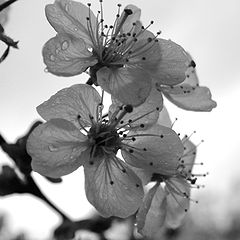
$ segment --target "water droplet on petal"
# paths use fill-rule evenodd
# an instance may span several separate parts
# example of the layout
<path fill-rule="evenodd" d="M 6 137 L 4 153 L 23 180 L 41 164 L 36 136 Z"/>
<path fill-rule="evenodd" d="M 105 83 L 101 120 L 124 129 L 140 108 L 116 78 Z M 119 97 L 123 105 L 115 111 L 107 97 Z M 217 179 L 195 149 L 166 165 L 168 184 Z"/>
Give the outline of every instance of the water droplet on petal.
<path fill-rule="evenodd" d="M 45 73 L 48 73 L 49 72 L 47 66 L 44 70 Z"/>
<path fill-rule="evenodd" d="M 62 44 L 62 50 L 66 50 L 68 48 L 69 44 L 67 41 L 64 41 Z"/>
<path fill-rule="evenodd" d="M 59 148 L 53 145 L 49 145 L 48 147 L 51 152 L 55 152 L 59 150 Z"/>
<path fill-rule="evenodd" d="M 55 60 L 55 56 L 54 55 L 50 55 L 50 60 L 53 61 Z"/>
<path fill-rule="evenodd" d="M 75 26 L 74 31 L 78 31 L 78 28 L 76 27 Z"/>

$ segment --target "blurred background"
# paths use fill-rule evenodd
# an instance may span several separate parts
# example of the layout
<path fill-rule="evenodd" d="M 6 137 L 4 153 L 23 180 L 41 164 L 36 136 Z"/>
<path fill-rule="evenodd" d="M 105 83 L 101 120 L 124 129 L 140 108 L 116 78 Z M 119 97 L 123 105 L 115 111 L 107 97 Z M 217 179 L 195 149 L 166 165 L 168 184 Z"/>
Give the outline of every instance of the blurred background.
<path fill-rule="evenodd" d="M 204 166 L 194 169 L 196 173 L 211 173 L 205 178 L 199 179 L 199 183 L 204 184 L 205 188 L 193 190 L 192 197 L 200 202 L 191 206 L 191 210 L 184 226 L 177 232 L 169 232 L 168 239 L 240 239 L 240 152 L 239 148 L 240 120 L 239 108 L 240 98 L 240 0 L 158 0 L 120 0 L 104 0 L 105 19 L 107 23 L 112 23 L 117 12 L 116 4 L 120 2 L 124 6 L 130 3 L 136 5 L 142 9 L 142 15 L 141 20 L 145 26 L 153 19 L 154 23 L 150 30 L 154 32 L 162 31 L 161 37 L 172 40 L 184 47 L 192 56 L 197 65 L 197 71 L 201 85 L 210 87 L 214 99 L 219 106 L 210 113 L 188 112 L 180 109 L 165 101 L 172 119 L 179 118 L 172 128 L 181 134 L 189 134 L 196 131 L 191 140 L 196 144 L 205 141 L 198 148 L 197 162 L 204 162 Z M 35 120 L 40 119 L 35 109 L 38 105 L 63 88 L 79 82 L 85 83 L 88 77 L 84 75 L 68 78 L 57 77 L 45 72 L 41 52 L 43 44 L 50 38 L 54 36 L 55 32 L 47 21 L 44 12 L 45 5 L 54 1 L 19 0 L 12 5 L 8 15 L 8 20 L 4 27 L 6 34 L 19 41 L 19 50 L 11 49 L 10 53 L 6 60 L 0 64 L 0 132 L 8 142 L 13 142 L 19 137 L 24 135 Z M 39 240 L 47 239 L 51 236 L 51 232 L 60 224 L 60 217 L 43 202 L 29 195 L 13 195 L 0 198 L 0 216 L 5 216 L 6 231 L 15 234 L 23 231 L 30 239 Z M 34 178 L 44 193 L 65 213 L 73 219 L 78 220 L 90 215 L 95 211 L 85 198 L 83 172 L 81 168 L 64 178 L 61 184 L 52 184 L 37 173 L 33 173 Z M 11 163 L 6 155 L 0 151 L 0 165 Z M 94 10 L 99 10 L 98 0 L 92 0 Z M 0 42 L 0 52 L 5 51 L 5 45 Z"/>

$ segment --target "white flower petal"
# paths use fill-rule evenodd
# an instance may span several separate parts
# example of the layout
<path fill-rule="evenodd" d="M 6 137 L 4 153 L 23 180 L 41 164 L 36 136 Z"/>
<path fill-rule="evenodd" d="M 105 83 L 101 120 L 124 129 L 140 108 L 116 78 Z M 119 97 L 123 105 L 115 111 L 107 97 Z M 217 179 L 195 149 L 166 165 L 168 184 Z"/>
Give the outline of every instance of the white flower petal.
<path fill-rule="evenodd" d="M 103 159 L 96 161 L 92 165 L 88 162 L 84 165 L 85 177 L 85 185 L 86 195 L 89 201 L 99 212 L 102 216 L 106 217 L 115 216 L 125 218 L 135 213 L 140 205 L 143 197 L 143 190 L 142 186 L 141 181 L 135 174 L 125 163 L 118 159 L 114 156 L 107 156 Z"/>
<path fill-rule="evenodd" d="M 164 105 L 163 107 L 160 113 L 159 112 L 159 117 L 157 123 L 160 125 L 171 128 L 172 124 L 172 122 L 170 118 L 169 114 L 166 107 Z"/>
<path fill-rule="evenodd" d="M 127 114 L 123 117 L 121 122 L 119 123 L 119 127 L 120 127 L 128 123 L 131 127 L 132 128 L 139 128 L 140 124 L 144 124 L 146 128 L 147 127 L 150 127 L 157 122 L 159 114 L 159 111 L 161 111 L 163 104 L 162 94 L 154 88 L 153 87 L 149 95 L 144 103 L 137 107 L 134 107 L 132 112 Z M 112 104 L 109 109 L 109 115 L 111 118 L 111 115 L 123 104 L 116 99 L 112 99 Z"/>
<path fill-rule="evenodd" d="M 110 69 L 105 67 L 100 69 L 97 73 L 97 79 L 98 83 L 104 90 L 113 95 L 113 97 L 117 99 L 124 104 L 130 104 L 134 106 L 138 106 L 144 102 L 150 93 L 151 89 L 151 79 L 148 73 L 143 70 L 139 68 L 125 68 L 125 67 L 114 69 Z"/>
<path fill-rule="evenodd" d="M 161 89 L 164 95 L 173 103 L 179 107 L 186 110 L 195 111 L 210 111 L 217 106 L 216 102 L 213 100 L 209 89 L 210 88 L 197 86 L 193 87 L 191 85 L 187 84 L 180 84 L 182 85 L 175 86 L 171 88 L 169 87 L 161 87 Z"/>
<path fill-rule="evenodd" d="M 81 153 L 86 150 L 87 145 L 86 143 L 87 137 L 80 132 L 72 123 L 63 119 L 53 119 L 36 127 L 30 135 L 27 142 L 27 150 L 29 154 L 32 158 L 32 166 L 33 170 L 43 175 L 48 177 L 57 178 L 70 173 L 75 170 L 83 164 L 84 160 L 80 158 Z"/>
<path fill-rule="evenodd" d="M 47 71 L 59 76 L 73 76 L 81 73 L 87 69 L 88 67 L 92 66 L 97 63 L 97 61 L 88 50 L 85 43 L 82 39 L 78 39 L 69 35 L 63 34 L 58 34 L 56 37 L 52 38 L 44 45 L 42 53 L 43 54 L 44 62 L 47 66 Z"/>
<path fill-rule="evenodd" d="M 166 208 L 167 204 L 166 199 L 166 194 L 165 192 L 159 184 L 156 184 L 153 188 L 149 190 L 149 191 L 145 197 L 143 203 L 138 212 L 136 217 L 137 219 L 137 226 L 138 230 L 142 235 L 152 239 L 156 233 L 157 233 L 164 223 L 164 222 L 166 215 Z"/>
<path fill-rule="evenodd" d="M 184 81 L 185 77 L 185 73 L 188 67 L 188 56 L 184 49 L 179 45 L 178 45 L 170 40 L 161 39 L 157 39 L 161 49 L 161 60 L 159 61 L 158 68 L 156 72 L 153 72 L 152 76 L 155 82 L 159 84 L 163 84 L 169 86 L 178 84 Z"/>
<path fill-rule="evenodd" d="M 182 156 L 183 152 L 183 145 L 177 134 L 171 129 L 160 125 L 154 125 L 153 127 L 144 131 L 130 131 L 127 136 L 131 137 L 133 136 L 136 138 L 133 140 L 123 141 L 123 144 L 127 144 L 122 146 L 122 154 L 125 161 L 131 165 L 135 167 L 153 170 L 153 172 L 158 173 L 165 175 L 170 175 L 175 174 L 179 163 L 178 160 Z"/>
<path fill-rule="evenodd" d="M 96 120 L 96 113 L 98 105 L 101 103 L 101 98 L 98 92 L 91 86 L 84 84 L 77 84 L 67 88 L 63 89 L 58 92 L 49 99 L 37 107 L 37 110 L 41 117 L 47 120 L 55 118 L 62 118 L 67 120 L 73 123 L 76 127 L 80 128 L 79 121 L 80 119 L 82 126 L 91 126 L 91 122 L 90 115 Z M 79 115 L 82 117 L 79 119 Z"/>
<path fill-rule="evenodd" d="M 86 17 L 90 17 L 91 21 L 92 27 L 94 34 L 96 31 L 96 17 L 88 7 L 83 4 L 79 2 L 68 0 L 55 0 L 55 4 L 48 4 L 45 9 L 46 15 L 49 22 L 58 33 L 66 33 L 71 35 L 77 38 L 82 39 L 87 43 L 85 44 L 92 46 L 92 40 L 88 30 Z M 90 16 L 89 15 L 90 12 Z"/>
<path fill-rule="evenodd" d="M 129 166 L 133 171 L 141 180 L 143 185 L 146 185 L 152 181 L 153 171 L 154 170 L 149 169 L 137 168 L 130 165 Z"/>
<path fill-rule="evenodd" d="M 188 182 L 185 179 L 181 178 L 171 178 L 171 186 L 174 185 L 174 191 L 169 188 L 169 184 L 167 182 L 166 185 L 166 189 L 170 192 L 167 196 L 167 207 L 166 226 L 167 226 L 174 229 L 179 227 L 181 225 L 184 218 L 186 214 L 186 212 L 189 208 L 190 203 L 189 199 L 190 193 L 190 186 Z M 182 194 L 178 194 L 175 192 L 181 192 Z M 189 197 L 184 197 L 183 195 L 184 194 Z"/>

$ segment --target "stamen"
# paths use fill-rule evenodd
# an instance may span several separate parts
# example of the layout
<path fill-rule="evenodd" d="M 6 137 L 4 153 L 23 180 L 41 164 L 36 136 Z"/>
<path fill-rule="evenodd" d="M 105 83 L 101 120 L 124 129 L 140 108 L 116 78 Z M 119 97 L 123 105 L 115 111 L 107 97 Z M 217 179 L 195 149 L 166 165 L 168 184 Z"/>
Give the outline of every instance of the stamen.
<path fill-rule="evenodd" d="M 150 114 L 156 111 L 159 111 L 160 108 L 157 107 L 157 108 L 150 111 L 132 120 L 133 119 L 129 119 L 128 123 L 127 123 L 124 125 L 120 126 L 117 130 L 121 130 L 120 129 L 125 127 L 129 125 L 131 123 L 133 123 Z"/>
<path fill-rule="evenodd" d="M 178 119 L 179 118 L 175 118 L 174 122 L 171 124 L 171 128 L 173 128 L 174 125 Z"/>
<path fill-rule="evenodd" d="M 196 131 L 194 131 L 188 136 L 189 135 L 185 135 L 182 141 L 183 144 L 193 136 L 194 133 L 195 135 Z"/>
<path fill-rule="evenodd" d="M 77 115 L 77 119 L 80 126 L 82 130 L 83 130 L 88 134 L 89 133 L 87 129 L 82 125 L 81 120 L 81 116 L 79 115 Z"/>
<path fill-rule="evenodd" d="M 122 19 L 120 23 L 118 23 L 120 24 L 116 26 L 116 29 L 113 35 L 115 38 L 120 31 L 128 16 L 132 14 L 133 13 L 131 9 L 124 9 L 124 14 Z"/>
<path fill-rule="evenodd" d="M 172 187 L 168 184 L 166 184 L 166 188 L 168 191 L 172 196 L 179 206 L 183 209 L 184 209 L 185 213 L 186 212 L 189 210 L 185 208 L 184 207 L 178 200 L 172 191 Z"/>
<path fill-rule="evenodd" d="M 129 113 L 129 111 L 131 112 L 133 108 L 131 105 L 126 105 L 123 109 L 123 111 L 121 112 L 119 117 L 118 118 L 114 118 L 114 119 L 110 125 L 112 128 L 115 128 L 124 116 L 128 113 Z M 117 129 L 115 130 L 120 130 L 118 129 Z"/>

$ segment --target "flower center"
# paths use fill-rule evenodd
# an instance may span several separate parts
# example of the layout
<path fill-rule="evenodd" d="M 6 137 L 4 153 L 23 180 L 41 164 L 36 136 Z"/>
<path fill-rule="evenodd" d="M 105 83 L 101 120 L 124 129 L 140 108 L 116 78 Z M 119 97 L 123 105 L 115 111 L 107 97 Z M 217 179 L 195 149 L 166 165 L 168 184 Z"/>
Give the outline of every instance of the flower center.
<path fill-rule="evenodd" d="M 92 43 L 92 53 L 98 60 L 97 66 L 90 67 L 91 80 L 87 83 L 97 85 L 96 77 L 96 73 L 99 69 L 103 67 L 118 68 L 123 67 L 128 64 L 132 65 L 136 65 L 141 64 L 149 60 L 148 59 L 147 55 L 150 49 L 154 47 L 156 41 L 158 41 L 157 38 L 160 33 L 160 30 L 155 36 L 147 37 L 143 38 L 143 37 L 147 30 L 153 23 L 152 20 L 147 27 L 143 27 L 139 21 L 132 23 L 132 27 L 125 32 L 123 32 L 127 30 L 124 27 L 125 22 L 130 18 L 128 17 L 134 14 L 132 10 L 125 8 L 122 14 L 120 15 L 121 4 L 118 4 L 118 13 L 116 14 L 116 18 L 113 25 L 109 25 L 104 24 L 103 13 L 102 1 L 100 0 L 101 11 L 98 12 L 97 17 L 97 23 L 92 22 L 90 10 L 91 4 L 88 4 L 89 10 L 89 17 L 87 17 L 87 23 L 89 35 L 91 39 Z"/>
<path fill-rule="evenodd" d="M 108 125 L 104 123 L 97 124 L 92 126 L 89 131 L 88 136 L 89 141 L 91 145 L 91 149 L 93 156 L 94 157 L 99 156 L 103 156 L 104 154 L 108 154 L 112 153 L 116 154 L 118 150 L 120 147 L 120 140 L 119 135 L 115 129 Z"/>

